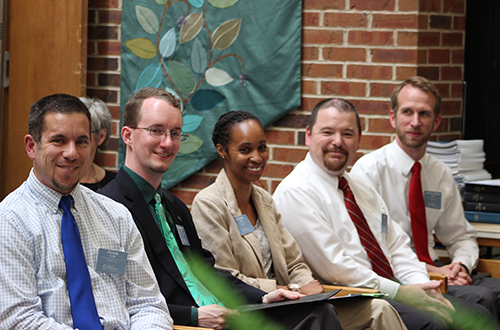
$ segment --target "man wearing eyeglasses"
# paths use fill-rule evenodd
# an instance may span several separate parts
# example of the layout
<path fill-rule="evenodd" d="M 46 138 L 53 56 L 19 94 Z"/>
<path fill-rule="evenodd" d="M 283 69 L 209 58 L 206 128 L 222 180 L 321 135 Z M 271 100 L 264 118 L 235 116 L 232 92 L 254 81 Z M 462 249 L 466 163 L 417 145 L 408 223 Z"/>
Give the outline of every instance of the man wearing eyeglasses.
<path fill-rule="evenodd" d="M 131 97 L 125 106 L 123 116 L 122 138 L 126 146 L 126 156 L 124 165 L 117 174 L 116 178 L 98 192 L 125 205 L 130 211 L 143 239 L 146 252 L 155 274 L 162 293 L 166 299 L 174 324 L 208 327 L 216 329 L 227 328 L 226 317 L 232 311 L 222 306 L 220 301 L 204 285 L 192 270 L 191 263 L 191 255 L 195 255 L 204 260 L 213 268 L 214 262 L 213 254 L 203 249 L 187 206 L 174 195 L 161 187 L 161 179 L 178 153 L 181 144 L 188 137 L 181 132 L 183 122 L 180 107 L 180 101 L 164 90 L 152 88 L 143 88 Z M 335 310 L 328 304 L 323 304 L 317 308 L 309 304 L 272 317 L 288 329 L 308 329 L 311 325 L 316 328 L 341 329 Z M 299 293 L 282 290 L 276 290 L 268 294 L 237 279 L 227 272 L 217 271 L 221 278 L 225 278 L 234 289 L 243 296 L 248 303 L 270 302 L 298 298 Z"/>

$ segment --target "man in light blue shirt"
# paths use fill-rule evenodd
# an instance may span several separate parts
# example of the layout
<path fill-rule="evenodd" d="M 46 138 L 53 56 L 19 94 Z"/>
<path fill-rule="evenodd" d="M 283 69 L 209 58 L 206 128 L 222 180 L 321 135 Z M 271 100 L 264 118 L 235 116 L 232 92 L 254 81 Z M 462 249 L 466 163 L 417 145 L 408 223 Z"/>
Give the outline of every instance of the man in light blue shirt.
<path fill-rule="evenodd" d="M 67 268 L 61 237 L 61 221 L 64 211 L 58 206 L 62 196 L 71 196 L 72 205 L 70 210 L 78 227 L 98 317 L 102 329 L 172 329 L 172 320 L 144 250 L 142 239 L 127 208 L 78 184 L 90 165 L 90 115 L 85 105 L 75 97 L 63 94 L 57 94 L 45 97 L 34 103 L 29 114 L 29 131 L 24 140 L 27 154 L 33 161 L 33 167 L 26 181 L 0 204 L 0 329 L 71 329 L 75 327 L 73 315 L 77 312 L 68 293 Z M 114 266 L 103 257 L 103 253 L 122 256 L 114 261 Z"/>

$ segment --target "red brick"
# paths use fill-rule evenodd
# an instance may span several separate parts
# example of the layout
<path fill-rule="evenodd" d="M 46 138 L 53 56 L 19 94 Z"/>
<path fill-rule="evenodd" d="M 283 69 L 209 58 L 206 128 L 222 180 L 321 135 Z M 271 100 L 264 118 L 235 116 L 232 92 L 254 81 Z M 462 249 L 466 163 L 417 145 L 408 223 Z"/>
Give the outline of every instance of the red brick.
<path fill-rule="evenodd" d="M 281 180 L 272 180 L 271 183 L 271 192 L 269 193 L 274 194 L 275 191 L 278 186 L 281 182 Z"/>
<path fill-rule="evenodd" d="M 397 84 L 391 83 L 371 83 L 370 86 L 370 96 L 373 97 L 390 97 L 394 88 Z"/>
<path fill-rule="evenodd" d="M 440 135 L 437 137 L 439 141 L 448 141 L 452 140 L 461 139 L 461 135 L 459 134 L 455 134 L 449 133 L 451 134 Z M 436 137 L 433 139 L 436 140 Z M 432 136 L 431 137 L 432 139 Z"/>
<path fill-rule="evenodd" d="M 462 130 L 462 120 L 461 116 L 457 116 L 459 117 L 449 117 L 449 131 L 451 132 L 455 131 L 461 132 Z"/>
<path fill-rule="evenodd" d="M 442 98 L 448 98 L 450 94 L 449 91 L 449 84 L 447 83 L 436 83 L 434 84 L 437 89 L 438 89 L 440 94 Z"/>
<path fill-rule="evenodd" d="M 420 14 L 418 16 L 418 28 L 421 30 L 425 30 L 429 28 L 429 17 L 428 15 Z"/>
<path fill-rule="evenodd" d="M 117 91 L 108 90 L 100 89 L 93 89 L 87 88 L 87 92 L 88 96 L 89 96 L 100 99 L 106 103 L 117 103 L 118 101 L 118 96 Z"/>
<path fill-rule="evenodd" d="M 192 205 L 192 203 L 194 199 L 198 192 L 196 191 L 190 191 L 180 190 L 176 187 L 179 187 L 177 186 L 170 189 L 168 190 L 172 193 L 187 205 Z"/>
<path fill-rule="evenodd" d="M 372 49 L 372 60 L 375 64 L 377 62 L 390 63 L 416 63 L 416 50 L 392 49 Z"/>
<path fill-rule="evenodd" d="M 399 11 L 417 11 L 418 9 L 418 1 L 412 0 L 399 0 Z"/>
<path fill-rule="evenodd" d="M 219 157 L 217 158 L 205 166 L 204 169 L 207 173 L 211 173 L 218 174 L 223 168 L 224 167 L 222 159 Z"/>
<path fill-rule="evenodd" d="M 360 142 L 360 148 L 363 149 L 367 149 L 374 150 L 379 148 L 391 142 L 390 137 L 390 136 L 368 135 L 362 135 Z"/>
<path fill-rule="evenodd" d="M 324 26 L 335 27 L 367 27 L 367 17 L 365 14 L 339 13 L 325 13 L 324 16 L 324 23 L 323 21 Z"/>
<path fill-rule="evenodd" d="M 99 13 L 99 23 L 102 24 L 121 24 L 121 11 L 113 10 L 100 10 Z"/>
<path fill-rule="evenodd" d="M 442 101 L 441 114 L 444 115 L 460 115 L 461 113 L 461 101 L 445 100 Z"/>
<path fill-rule="evenodd" d="M 450 50 L 446 49 L 430 49 L 428 52 L 428 62 L 434 64 L 446 64 L 450 63 Z"/>
<path fill-rule="evenodd" d="M 349 44 L 368 45 L 393 45 L 394 41 L 393 36 L 393 32 L 391 31 L 374 32 L 368 31 L 349 31 L 348 36 L 348 40 Z"/>
<path fill-rule="evenodd" d="M 463 0 L 443 0 L 443 13 L 465 13 L 465 1 Z"/>
<path fill-rule="evenodd" d="M 350 3 L 350 9 L 361 10 L 391 10 L 391 11 L 395 9 L 395 0 L 351 0 Z"/>
<path fill-rule="evenodd" d="M 428 53 L 427 49 L 418 49 L 417 52 L 417 63 L 420 64 L 427 64 L 428 62 Z"/>
<path fill-rule="evenodd" d="M 302 75 L 305 77 L 317 77 L 334 78 L 338 78 L 342 76 L 342 65 L 328 64 L 318 64 L 313 63 L 309 64 L 302 64 Z"/>
<path fill-rule="evenodd" d="M 305 128 L 307 124 L 309 117 L 308 115 L 287 115 L 285 116 L 274 123 L 273 124 L 274 127 L 279 127 L 298 128 Z M 309 111 L 313 109 L 311 108 L 310 107 Z"/>
<path fill-rule="evenodd" d="M 442 132 L 448 132 L 449 130 L 449 122 L 448 118 L 444 117 L 443 116 L 439 126 L 437 128 L 435 132 L 441 133 Z"/>
<path fill-rule="evenodd" d="M 360 100 L 351 102 L 355 105 L 358 110 L 360 114 L 374 114 L 389 115 L 390 105 L 389 101 L 384 101 L 364 100 Z"/>
<path fill-rule="evenodd" d="M 326 97 L 319 96 L 317 97 L 302 97 L 301 100 L 301 104 L 300 109 L 306 111 L 311 111 L 317 103 L 325 98 Z M 304 124 L 303 128 L 307 127 Z M 306 119 L 305 124 L 307 124 L 307 120 Z"/>
<path fill-rule="evenodd" d="M 373 18 L 372 25 L 375 28 L 381 28 L 402 29 L 409 28 L 414 29 L 418 27 L 418 18 L 416 15 L 402 14 L 387 15 L 383 14 L 373 14 Z"/>
<path fill-rule="evenodd" d="M 308 81 L 302 80 L 301 84 L 302 90 L 302 94 L 317 94 L 317 82 L 315 81 Z"/>
<path fill-rule="evenodd" d="M 345 9 L 345 1 L 343 0 L 330 0 L 326 1 L 322 0 L 304 0 L 303 3 L 303 8 L 306 9 Z"/>
<path fill-rule="evenodd" d="M 462 33 L 443 33 L 442 36 L 442 46 L 463 46 L 464 44 L 464 34 Z"/>
<path fill-rule="evenodd" d="M 440 44 L 440 36 L 441 34 L 437 32 L 419 32 L 418 35 L 418 46 L 439 46 Z"/>
<path fill-rule="evenodd" d="M 114 55 L 119 56 L 121 53 L 121 43 L 119 42 L 113 42 L 108 41 L 104 42 L 98 42 L 98 51 L 99 55 Z"/>
<path fill-rule="evenodd" d="M 262 179 L 261 177 L 261 179 L 255 182 L 253 182 L 254 185 L 264 189 L 264 190 L 268 191 L 268 180 Z"/>
<path fill-rule="evenodd" d="M 413 66 L 409 67 L 405 67 L 399 66 L 396 69 L 396 80 L 404 80 L 410 77 L 417 75 L 417 68 Z"/>
<path fill-rule="evenodd" d="M 303 44 L 341 44 L 343 41 L 343 31 L 338 31 L 314 29 L 303 29 L 303 41 L 302 39 Z"/>
<path fill-rule="evenodd" d="M 87 72 L 87 86 L 91 86 L 93 87 L 97 86 L 97 76 L 96 74 L 91 72 Z"/>
<path fill-rule="evenodd" d="M 347 78 L 370 79 L 384 80 L 388 80 L 392 78 L 392 67 L 388 66 L 372 65 L 347 65 Z"/>
<path fill-rule="evenodd" d="M 451 18 L 450 16 L 436 15 L 431 15 L 429 25 L 431 29 L 451 29 Z"/>
<path fill-rule="evenodd" d="M 118 166 L 117 165 L 117 154 L 100 152 L 96 156 L 94 160 L 95 163 L 101 166 L 114 167 Z"/>
<path fill-rule="evenodd" d="M 265 132 L 266 139 L 268 144 L 294 145 L 294 132 L 292 131 L 282 131 L 270 129 L 267 129 Z"/>
<path fill-rule="evenodd" d="M 181 184 L 183 188 L 198 189 L 203 189 L 205 188 L 214 182 L 215 182 L 216 176 L 201 175 L 201 174 L 196 173 L 182 181 L 182 184 Z"/>
<path fill-rule="evenodd" d="M 114 74 L 100 73 L 98 76 L 98 84 L 99 86 L 120 87 L 120 74 Z"/>
<path fill-rule="evenodd" d="M 319 58 L 319 51 L 317 47 L 302 47 L 302 55 L 301 59 L 304 61 L 311 60 L 318 60 Z"/>
<path fill-rule="evenodd" d="M 439 79 L 439 67 L 431 67 L 419 66 L 417 69 L 417 75 L 424 77 L 432 81 L 438 81 Z"/>
<path fill-rule="evenodd" d="M 118 135 L 119 133 L 120 126 L 118 122 L 113 121 L 111 127 L 111 134 L 114 135 Z"/>
<path fill-rule="evenodd" d="M 391 125 L 389 118 L 370 118 L 368 121 L 369 126 L 368 127 L 368 131 L 372 133 L 393 133 L 394 129 Z"/>
<path fill-rule="evenodd" d="M 114 26 L 89 26 L 88 29 L 88 39 L 91 40 L 99 40 L 106 39 L 119 40 L 119 38 L 118 27 Z"/>
<path fill-rule="evenodd" d="M 114 106 L 108 105 L 108 109 L 110 112 L 113 120 L 114 119 L 119 120 L 120 118 L 120 107 L 118 106 Z"/>
<path fill-rule="evenodd" d="M 444 80 L 462 80 L 462 68 L 460 67 L 441 67 L 441 79 Z"/>
<path fill-rule="evenodd" d="M 297 163 L 304 159 L 308 151 L 307 149 L 302 149 L 282 148 L 273 148 L 273 158 L 275 161 L 286 162 L 295 162 Z"/>
<path fill-rule="evenodd" d="M 451 86 L 451 97 L 455 97 L 456 98 L 460 97 L 460 99 L 463 95 L 463 88 L 462 83 L 452 83 Z"/>
<path fill-rule="evenodd" d="M 119 2 L 118 0 L 89 0 L 88 3 L 88 7 L 91 8 L 118 8 Z"/>
<path fill-rule="evenodd" d="M 319 13 L 315 12 L 305 12 L 303 13 L 302 22 L 303 26 L 318 26 L 319 24 L 319 20 L 320 16 Z"/>
<path fill-rule="evenodd" d="M 88 58 L 87 61 L 87 69 L 90 71 L 100 70 L 104 70 L 109 71 L 118 69 L 118 59 L 114 58 Z"/>
<path fill-rule="evenodd" d="M 273 178 L 283 178 L 287 176 L 293 169 L 292 165 L 271 164 L 268 163 L 265 168 L 264 171 L 263 176 Z"/>
<path fill-rule="evenodd" d="M 305 146 L 305 131 L 303 132 L 298 132 L 298 136 L 297 145 L 300 146 Z"/>
<path fill-rule="evenodd" d="M 398 32 L 397 37 L 397 46 L 417 46 L 417 45 L 419 41 L 419 34 L 416 32 Z"/>
<path fill-rule="evenodd" d="M 419 11 L 424 12 L 441 12 L 441 1 L 431 0 L 420 0 L 419 3 Z"/>
<path fill-rule="evenodd" d="M 466 26 L 466 20 L 465 16 L 454 16 L 453 19 L 453 30 L 460 30 L 464 31 Z"/>
<path fill-rule="evenodd" d="M 323 58 L 328 61 L 345 61 L 358 62 L 362 62 L 366 61 L 366 48 L 342 47 L 324 47 L 323 50 Z"/>
<path fill-rule="evenodd" d="M 88 41 L 87 44 L 87 55 L 89 56 L 96 55 L 96 42 L 94 41 Z"/>
<path fill-rule="evenodd" d="M 97 12 L 94 10 L 88 10 L 88 14 L 87 21 L 89 25 L 95 24 L 97 21 Z"/>
<path fill-rule="evenodd" d="M 321 84 L 321 94 L 327 95 L 346 96 L 366 96 L 366 84 L 364 83 L 347 82 L 329 81 L 323 81 Z"/>
<path fill-rule="evenodd" d="M 118 150 L 119 140 L 120 139 L 112 137 L 103 145 L 102 145 L 99 147 L 100 151 L 110 151 L 112 152 Z M 111 129 L 113 132 L 113 122 L 112 127 L 112 129 Z"/>

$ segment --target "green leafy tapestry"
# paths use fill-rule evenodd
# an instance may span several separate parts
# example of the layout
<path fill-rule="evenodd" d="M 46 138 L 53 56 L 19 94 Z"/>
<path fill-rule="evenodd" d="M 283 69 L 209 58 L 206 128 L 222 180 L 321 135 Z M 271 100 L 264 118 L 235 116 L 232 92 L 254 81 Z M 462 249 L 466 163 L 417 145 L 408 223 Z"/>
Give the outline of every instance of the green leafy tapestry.
<path fill-rule="evenodd" d="M 301 0 L 124 0 L 122 15 L 121 80 L 121 106 L 122 110 L 129 96 L 140 88 L 147 86 L 166 89 L 182 100 L 183 122 L 183 131 L 190 135 L 187 141 L 181 144 L 179 154 L 163 178 L 163 186 L 169 188 L 202 168 L 218 155 L 211 141 L 211 133 L 214 125 L 220 115 L 232 110 L 245 110 L 257 115 L 266 127 L 298 106 L 300 101 Z M 120 142 L 120 166 L 124 161 L 124 145 Z"/>

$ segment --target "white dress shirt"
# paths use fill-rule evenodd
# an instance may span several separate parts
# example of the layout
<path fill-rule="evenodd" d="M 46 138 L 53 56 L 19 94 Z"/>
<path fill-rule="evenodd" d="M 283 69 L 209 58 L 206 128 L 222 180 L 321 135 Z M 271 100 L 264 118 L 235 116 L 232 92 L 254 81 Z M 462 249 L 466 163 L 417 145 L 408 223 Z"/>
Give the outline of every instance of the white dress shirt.
<path fill-rule="evenodd" d="M 356 229 L 346 209 L 343 193 L 338 187 L 338 177 L 331 175 L 315 164 L 309 153 L 304 160 L 282 181 L 276 190 L 273 197 L 282 215 L 282 221 L 301 247 L 305 261 L 311 268 L 316 277 L 324 283 L 345 285 L 378 289 L 388 294 L 390 298 L 394 298 L 399 288 L 400 284 L 376 274 L 372 269 L 367 255 L 361 243 Z M 387 209 L 380 195 L 369 185 L 365 183 L 363 178 L 344 173 L 357 203 L 388 260 L 398 281 L 403 285 L 429 282 L 429 278 L 424 264 L 419 261 L 409 245 L 409 238 L 398 225 L 391 221 L 387 213 Z"/>
<path fill-rule="evenodd" d="M 66 279 L 66 268 L 61 240 L 61 223 L 63 211 L 58 205 L 62 195 L 41 183 L 34 174 L 32 169 L 27 180 L 0 203 L 0 329 L 72 329 L 73 323 Z M 168 309 L 146 255 L 140 234 L 134 223 L 130 212 L 122 205 L 85 187 L 78 185 L 70 194 L 74 201 L 71 211 L 77 223 L 90 276 L 94 298 L 102 326 L 104 330 L 125 329 L 172 329 L 172 321 Z M 97 271 L 98 252 L 100 248 L 128 253 L 124 275 Z"/>
<path fill-rule="evenodd" d="M 458 189 L 448 166 L 426 153 L 421 160 L 421 179 L 426 208 L 429 253 L 433 260 L 439 259 L 433 249 L 434 243 L 433 230 L 441 243 L 446 247 L 453 262 L 460 262 L 471 271 L 476 267 L 479 253 L 475 231 L 465 218 L 460 196 Z M 415 161 L 400 148 L 396 141 L 364 156 L 356 162 L 350 173 L 362 176 L 371 181 L 377 191 L 381 194 L 389 209 L 392 219 L 397 222 L 410 237 L 412 236 L 408 202 L 409 187 L 412 175 L 411 169 Z"/>

